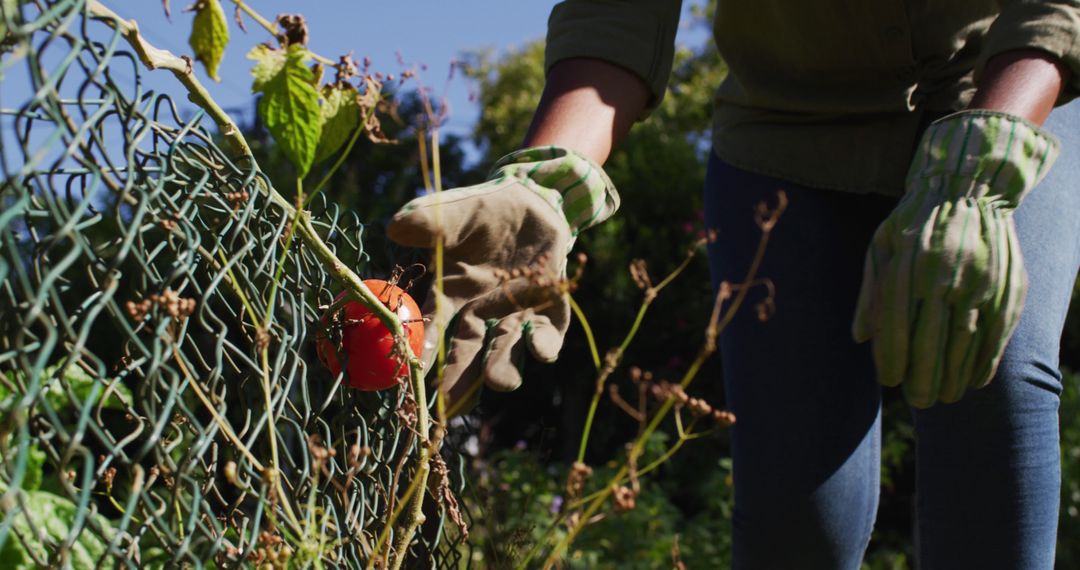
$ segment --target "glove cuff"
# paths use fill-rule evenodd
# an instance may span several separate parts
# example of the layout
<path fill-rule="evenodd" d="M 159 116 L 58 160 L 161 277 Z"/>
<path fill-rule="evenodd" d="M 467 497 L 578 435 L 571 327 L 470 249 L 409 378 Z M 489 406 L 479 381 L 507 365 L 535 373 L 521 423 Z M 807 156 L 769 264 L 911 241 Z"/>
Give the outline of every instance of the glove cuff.
<path fill-rule="evenodd" d="M 994 199 L 1006 207 L 1016 208 L 1021 200 L 1046 174 L 1057 157 L 1060 145 L 1053 135 L 1036 125 L 1020 117 L 1005 113 L 985 110 L 974 110 L 955 113 L 933 122 L 925 132 L 908 174 L 908 189 L 940 193 L 951 199 L 966 197 Z"/>
<path fill-rule="evenodd" d="M 503 157 L 495 165 L 490 176 L 490 181 L 508 177 L 518 178 L 529 188 L 545 199 L 558 211 L 562 212 L 574 236 L 586 229 L 605 221 L 618 209 L 620 202 L 619 194 L 602 168 L 592 160 L 572 150 L 557 146 L 544 146 L 518 150 Z"/>

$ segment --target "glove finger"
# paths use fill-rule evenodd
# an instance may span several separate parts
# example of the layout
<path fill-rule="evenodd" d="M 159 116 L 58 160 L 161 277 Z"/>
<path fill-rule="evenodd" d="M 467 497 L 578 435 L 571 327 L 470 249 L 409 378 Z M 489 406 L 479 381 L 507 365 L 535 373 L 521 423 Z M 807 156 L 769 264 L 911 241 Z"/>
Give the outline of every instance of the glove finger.
<path fill-rule="evenodd" d="M 909 351 L 909 373 L 903 384 L 903 390 L 906 398 L 911 405 L 918 408 L 927 408 L 936 402 L 942 383 L 950 322 L 950 308 L 939 294 L 928 298 L 916 301 L 915 319 L 912 323 L 914 333 Z"/>
<path fill-rule="evenodd" d="M 459 316 L 448 348 L 446 364 L 442 371 L 441 384 L 440 389 L 446 392 L 448 400 L 456 402 L 477 383 L 481 371 L 482 354 L 486 331 L 486 322 L 472 311 L 464 310 Z"/>
<path fill-rule="evenodd" d="M 897 256 L 885 267 L 883 277 L 878 286 L 880 290 L 878 301 L 878 327 L 873 345 L 873 349 L 879 383 L 885 386 L 896 386 L 902 383 L 907 375 L 912 306 L 912 276 L 911 272 L 913 248 L 909 247 L 897 251 L 906 251 L 906 254 Z"/>
<path fill-rule="evenodd" d="M 527 345 L 532 355 L 539 361 L 547 363 L 553 362 L 557 359 L 563 345 L 566 331 L 565 327 L 561 329 L 552 324 L 549 318 L 543 315 L 538 315 L 527 323 L 526 330 Z"/>
<path fill-rule="evenodd" d="M 984 385 L 992 375 L 996 365 L 993 354 L 996 350 L 993 339 L 999 336 L 1004 325 L 1002 321 L 1004 305 L 1008 302 L 1009 283 L 1008 236 L 1000 216 L 982 207 L 983 217 L 983 240 L 987 245 L 988 250 L 986 271 L 983 280 L 987 283 L 988 294 L 987 299 L 981 307 L 979 329 L 977 336 L 975 371 L 969 381 L 969 385 L 976 388 Z"/>
<path fill-rule="evenodd" d="M 552 299 L 546 307 L 535 311 L 527 318 L 526 335 L 527 346 L 534 357 L 539 361 L 547 363 L 554 362 L 562 348 L 566 332 L 570 322 L 570 306 L 565 296 L 561 295 Z"/>
<path fill-rule="evenodd" d="M 871 339 L 875 335 L 879 322 L 879 299 L 880 276 L 891 258 L 884 233 L 890 230 L 891 223 L 886 221 L 876 232 L 873 240 L 868 248 L 864 265 L 863 277 L 852 327 L 853 338 L 858 344 Z"/>
<path fill-rule="evenodd" d="M 982 233 L 982 214 L 973 201 L 960 200 L 956 202 L 945 202 L 933 210 L 934 231 L 926 233 L 930 240 L 917 270 L 922 280 L 917 296 L 927 301 L 921 303 L 917 330 L 911 353 L 917 365 L 913 366 L 906 393 L 914 407 L 928 407 L 940 399 L 946 402 L 957 401 L 966 390 L 969 377 L 959 375 L 972 342 L 974 322 L 978 315 L 974 309 L 985 300 L 986 281 L 985 274 L 989 260 Z"/>
<path fill-rule="evenodd" d="M 949 283 L 946 293 L 949 302 L 977 308 L 991 298 L 993 291 L 993 280 L 987 278 L 995 269 L 996 261 L 993 249 L 987 239 L 993 234 L 988 229 L 993 226 L 993 216 L 985 206 L 970 198 L 958 202 L 953 206 L 948 225 L 938 231 L 946 235 L 944 251 L 955 252 L 955 258 L 945 260 L 949 264 L 943 277 L 949 278 Z"/>
<path fill-rule="evenodd" d="M 496 390 L 503 391 L 511 391 L 517 389 L 522 383 L 521 371 L 523 352 L 523 336 L 526 323 L 523 319 L 525 312 L 518 312 L 498 321 L 490 331 L 488 347 L 484 356 L 483 374 L 486 385 Z"/>
<path fill-rule="evenodd" d="M 999 267 L 1003 269 L 992 278 L 1002 279 L 999 294 L 989 303 L 984 311 L 986 318 L 982 330 L 983 338 L 980 344 L 977 360 L 978 370 L 971 380 L 971 385 L 975 388 L 981 388 L 991 381 L 997 369 L 1009 339 L 1019 321 L 1022 311 L 1027 288 L 1027 276 L 1023 266 L 1022 255 L 1011 218 L 999 221 L 1005 228 L 994 247 L 995 255 L 1000 255 Z"/>
<path fill-rule="evenodd" d="M 974 360 L 976 352 L 976 337 L 979 315 L 979 311 L 975 309 L 958 308 L 953 308 L 950 318 L 951 323 L 945 355 L 945 364 L 939 397 L 942 402 L 949 403 L 957 401 L 964 395 L 974 372 Z"/>

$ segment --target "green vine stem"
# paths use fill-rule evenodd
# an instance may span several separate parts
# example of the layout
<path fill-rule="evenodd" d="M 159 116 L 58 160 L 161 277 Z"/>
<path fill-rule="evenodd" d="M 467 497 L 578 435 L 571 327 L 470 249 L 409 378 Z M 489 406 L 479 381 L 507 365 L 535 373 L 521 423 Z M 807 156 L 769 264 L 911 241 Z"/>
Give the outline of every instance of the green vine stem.
<path fill-rule="evenodd" d="M 764 207 L 759 208 L 758 224 L 762 231 L 762 236 L 743 281 L 737 284 L 722 283 L 716 298 L 706 331 L 704 341 L 695 359 L 678 384 L 685 389 L 696 377 L 704 363 L 717 349 L 716 342 L 720 333 L 729 323 L 744 302 L 749 290 L 759 282 L 756 276 L 768 245 L 771 232 L 787 205 L 786 194 L 781 190 L 778 194 L 778 205 L 770 212 L 765 212 Z M 630 476 L 630 465 L 635 464 L 649 438 L 653 434 L 675 405 L 677 399 L 670 397 L 665 400 L 646 426 L 634 441 L 628 453 L 628 458 L 615 475 L 601 490 L 586 498 L 578 500 L 563 510 L 564 514 L 588 502 L 588 506 L 581 512 L 566 534 L 558 541 L 549 553 L 543 565 L 545 569 L 555 567 L 563 553 L 623 480 Z M 536 552 L 535 546 L 516 567 L 525 569 Z M 650 470 L 659 465 L 655 460 L 647 466 Z M 661 286 L 670 283 L 671 277 L 662 281 Z M 727 300 L 731 301 L 726 310 L 722 307 Z"/>
<path fill-rule="evenodd" d="M 330 168 L 310 192 L 303 202 L 303 207 L 306 208 L 318 195 L 321 190 L 328 184 L 332 177 L 340 168 L 351 153 L 353 147 L 365 129 L 364 125 L 367 125 L 374 114 L 377 105 L 373 104 L 367 111 L 363 117 L 361 122 L 354 130 L 344 149 L 338 152 L 338 157 Z"/>
<path fill-rule="evenodd" d="M 686 269 L 696 254 L 697 248 L 705 244 L 702 243 L 688 251 L 687 255 L 679 265 L 657 285 L 648 287 L 645 291 L 644 299 L 630 329 L 620 345 L 606 355 L 603 368 L 599 370 L 594 392 L 579 445 L 577 462 L 584 462 L 585 455 L 596 411 L 607 380 L 621 362 L 622 357 L 639 330 L 645 314 L 659 293 Z M 585 330 L 592 354 L 599 368 L 599 360 L 597 348 L 587 321 L 576 303 L 570 304 Z"/>
<path fill-rule="evenodd" d="M 272 22 L 260 14 L 246 3 L 242 0 L 232 0 L 233 4 L 249 16 L 258 24 L 269 32 L 277 39 L 282 40 L 284 37 L 279 28 Z M 338 67 L 338 63 L 330 59 L 310 51 L 311 57 L 321 64 L 336 68 Z"/>
<path fill-rule="evenodd" d="M 421 173 L 425 189 L 430 192 L 442 192 L 439 134 L 438 127 L 431 129 L 431 171 L 429 175 L 428 160 L 429 155 L 426 140 L 427 134 L 422 128 L 418 134 L 418 150 L 421 162 Z M 452 415 L 459 408 L 455 405 L 449 413 L 445 402 L 445 389 L 443 384 L 446 349 L 443 331 L 439 330 L 436 334 L 437 347 L 435 356 L 436 384 L 437 389 L 436 398 L 437 419 L 440 425 L 447 425 L 448 413 Z M 444 240 L 440 234 L 433 249 L 433 259 L 435 271 L 435 315 L 442 315 L 442 297 L 444 274 Z M 428 114 L 428 119 L 434 124 L 434 114 L 428 102 L 425 100 L 425 110 Z M 437 228 L 441 223 L 441 208 L 437 206 L 435 210 L 435 224 Z"/>
<path fill-rule="evenodd" d="M 319 235 L 312 222 L 308 212 L 297 209 L 272 187 L 261 185 L 261 190 L 294 221 L 297 234 L 332 277 L 346 288 L 349 294 L 374 313 L 393 335 L 402 354 L 406 355 L 409 369 L 409 386 L 417 405 L 417 426 L 419 455 L 414 473 L 418 485 L 425 489 L 429 472 L 433 445 L 430 439 L 430 425 L 422 362 L 411 350 L 406 339 L 405 330 L 397 315 L 379 300 L 377 296 L 364 285 L 362 279 L 340 261 Z M 101 21 L 119 32 L 136 53 L 143 64 L 150 70 L 165 69 L 171 72 L 186 89 L 191 101 L 207 112 L 235 153 L 251 161 L 257 169 L 249 144 L 234 121 L 216 102 L 192 71 L 190 59 L 177 56 L 168 51 L 155 47 L 143 38 L 135 21 L 125 20 L 98 0 L 88 0 L 87 6 L 90 17 Z M 400 568 L 407 553 L 407 548 L 423 519 L 422 510 L 425 493 L 413 493 L 401 515 L 400 527 L 395 533 L 395 553 L 394 568 Z M 276 481 L 280 481 L 276 463 L 270 468 Z"/>
<path fill-rule="evenodd" d="M 594 335 L 592 329 L 586 316 L 580 306 L 576 301 L 571 294 L 567 293 L 566 296 L 569 304 L 574 314 L 583 328 L 594 366 L 598 373 L 601 371 L 602 365 Z"/>

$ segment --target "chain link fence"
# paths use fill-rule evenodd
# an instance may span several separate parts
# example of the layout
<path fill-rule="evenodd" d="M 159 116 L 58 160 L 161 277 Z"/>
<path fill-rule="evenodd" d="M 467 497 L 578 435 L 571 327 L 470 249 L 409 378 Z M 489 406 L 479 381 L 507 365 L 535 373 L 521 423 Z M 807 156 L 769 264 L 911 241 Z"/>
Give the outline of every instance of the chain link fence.
<path fill-rule="evenodd" d="M 302 241 L 289 239 L 290 212 L 267 194 L 272 184 L 251 160 L 222 150 L 207 117 L 144 85 L 144 68 L 116 29 L 91 16 L 86 0 L 2 0 L 0 68 L 5 93 L 0 100 L 0 401 L 0 567 L 62 567 L 382 567 L 396 531 L 386 525 L 405 500 L 420 450 L 409 389 L 365 393 L 350 389 L 318 363 L 314 346 L 323 314 L 341 288 Z M 467 566 L 471 555 L 463 534 L 469 518 L 437 498 L 464 485 L 461 457 L 445 452 L 434 460 L 432 480 L 414 491 L 427 494 L 422 525 L 403 556 L 405 568 L 455 568 Z M 346 266 L 365 266 L 364 227 L 356 215 L 317 199 L 311 206 L 313 228 Z M 10 100 L 17 90 L 28 94 L 25 100 Z"/>

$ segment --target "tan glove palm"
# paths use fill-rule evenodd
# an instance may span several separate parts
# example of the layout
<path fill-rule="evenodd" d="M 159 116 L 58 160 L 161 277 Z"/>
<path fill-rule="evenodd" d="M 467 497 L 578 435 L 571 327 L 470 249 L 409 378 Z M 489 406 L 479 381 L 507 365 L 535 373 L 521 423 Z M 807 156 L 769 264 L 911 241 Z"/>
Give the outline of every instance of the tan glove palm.
<path fill-rule="evenodd" d="M 431 320 L 426 329 L 424 361 L 433 361 L 438 331 L 452 327 L 443 379 L 450 401 L 456 402 L 474 391 L 481 379 L 491 388 L 503 391 L 516 389 L 521 383 L 520 367 L 525 347 L 540 361 L 555 361 L 571 318 L 567 300 L 555 285 L 565 272 L 566 257 L 578 232 L 609 217 L 618 208 L 618 194 L 601 168 L 587 158 L 561 147 L 538 147 L 515 152 L 498 161 L 489 180 L 483 184 L 420 197 L 406 204 L 394 217 L 387 231 L 392 240 L 411 247 L 433 247 L 440 233 L 444 240 L 444 285 L 441 297 L 433 290 L 423 310 Z"/>

